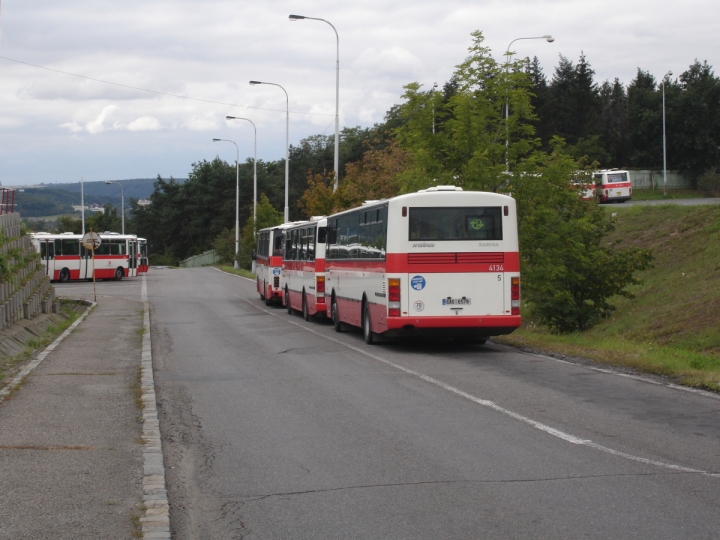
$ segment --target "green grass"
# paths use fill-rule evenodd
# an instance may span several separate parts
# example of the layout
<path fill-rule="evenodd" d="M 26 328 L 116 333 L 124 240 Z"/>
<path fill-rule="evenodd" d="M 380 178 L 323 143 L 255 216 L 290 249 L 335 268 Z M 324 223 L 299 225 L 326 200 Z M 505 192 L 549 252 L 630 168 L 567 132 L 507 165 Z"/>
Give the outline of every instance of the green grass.
<path fill-rule="evenodd" d="M 256 279 L 256 275 L 249 271 L 241 268 L 236 270 L 231 266 L 220 265 L 216 267 L 223 271 L 241 276 L 247 278 L 252 279 Z"/>
<path fill-rule="evenodd" d="M 644 371 L 670 376 L 684 384 L 720 391 L 720 205 L 685 207 L 666 205 L 651 207 L 616 207 L 617 219 L 616 229 L 607 240 L 620 248 L 632 246 L 652 249 L 655 259 L 653 268 L 639 274 L 644 284 L 632 287 L 635 299 L 615 298 L 613 303 L 617 308 L 613 315 L 586 332 L 562 336 L 553 335 L 535 324 L 530 313 L 524 312 L 524 327 L 502 340 L 506 343 L 590 358 L 605 363 L 632 367 Z"/>
<path fill-rule="evenodd" d="M 668 189 L 667 196 L 664 195 L 662 187 L 654 189 L 640 189 L 634 188 L 632 194 L 632 201 L 649 201 L 660 200 L 683 199 L 687 199 L 702 198 L 706 196 L 700 191 L 689 189 Z"/>

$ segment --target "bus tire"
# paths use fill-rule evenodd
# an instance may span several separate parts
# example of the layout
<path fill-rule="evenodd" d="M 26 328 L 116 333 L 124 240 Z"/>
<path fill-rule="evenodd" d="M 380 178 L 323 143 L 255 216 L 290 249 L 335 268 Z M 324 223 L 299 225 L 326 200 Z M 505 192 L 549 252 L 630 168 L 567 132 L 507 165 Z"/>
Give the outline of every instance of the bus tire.
<path fill-rule="evenodd" d="M 307 300 L 305 294 L 303 290 L 302 301 L 302 314 L 303 318 L 306 322 L 310 320 L 310 315 L 308 309 Z"/>
<path fill-rule="evenodd" d="M 70 273 L 68 268 L 64 268 L 60 271 L 59 276 L 59 282 L 64 283 L 68 282 L 70 279 Z"/>
<path fill-rule="evenodd" d="M 337 303 L 333 297 L 331 307 L 331 314 L 334 327 L 335 331 L 339 333 L 343 331 L 343 323 L 339 319 L 339 315 L 338 310 Z"/>
<path fill-rule="evenodd" d="M 285 293 L 285 301 L 287 309 L 287 311 L 289 315 L 293 315 L 293 309 L 290 302 L 289 290 L 286 286 Z"/>
<path fill-rule="evenodd" d="M 363 324 L 362 326 L 364 339 L 366 344 L 371 345 L 377 343 L 377 341 L 374 332 L 372 331 L 370 311 L 369 307 L 369 303 L 365 302 L 363 310 Z"/>
<path fill-rule="evenodd" d="M 122 267 L 118 267 L 115 272 L 114 278 L 112 278 L 116 281 L 120 281 L 124 276 L 124 271 Z"/>

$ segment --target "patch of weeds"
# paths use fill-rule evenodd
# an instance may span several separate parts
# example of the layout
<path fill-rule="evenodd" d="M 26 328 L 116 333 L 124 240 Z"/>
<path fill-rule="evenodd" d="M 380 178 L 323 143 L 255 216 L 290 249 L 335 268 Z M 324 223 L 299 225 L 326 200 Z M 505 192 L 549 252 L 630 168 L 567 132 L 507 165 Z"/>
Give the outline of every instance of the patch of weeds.
<path fill-rule="evenodd" d="M 136 369 L 135 379 L 131 387 L 132 393 L 133 391 L 134 402 L 137 409 L 142 410 L 144 409 L 144 404 L 142 400 L 142 388 L 141 384 L 142 376 L 142 367 L 138 365 Z"/>
<path fill-rule="evenodd" d="M 138 503 L 135 508 L 129 511 L 128 515 L 131 525 L 131 538 L 143 538 L 144 536 L 142 529 L 142 525 L 140 520 L 142 515 L 146 509 L 145 505 L 141 503 Z"/>
<path fill-rule="evenodd" d="M 143 445 L 147 444 L 147 440 L 142 437 L 143 436 L 139 436 L 135 438 L 135 443 L 139 445 Z"/>

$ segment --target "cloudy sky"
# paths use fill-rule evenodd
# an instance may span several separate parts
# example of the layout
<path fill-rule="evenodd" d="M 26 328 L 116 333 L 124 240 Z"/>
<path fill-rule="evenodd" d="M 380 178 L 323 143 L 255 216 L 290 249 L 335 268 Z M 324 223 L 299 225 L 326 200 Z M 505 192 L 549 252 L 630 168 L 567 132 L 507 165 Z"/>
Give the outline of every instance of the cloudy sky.
<path fill-rule="evenodd" d="M 153 177 L 186 177 L 193 162 L 218 156 L 230 162 L 235 159 L 235 148 L 229 143 L 212 143 L 213 137 L 237 141 L 242 161 L 252 156 L 253 132 L 249 122 L 225 122 L 226 114 L 253 119 L 258 129 L 258 158 L 268 160 L 283 159 L 285 139 L 285 94 L 274 86 L 249 86 L 249 79 L 281 84 L 289 94 L 291 144 L 316 133 L 334 133 L 336 37 L 331 27 L 320 21 L 288 22 L 289 13 L 326 19 L 336 27 L 340 37 L 340 126 L 369 126 L 382 120 L 390 105 L 400 102 L 403 84 L 415 81 L 430 87 L 436 80 L 441 86 L 466 56 L 472 30 L 481 30 L 498 60 L 513 39 L 551 34 L 556 41 L 520 40 L 511 47 L 521 56 L 538 56 L 549 79 L 561 54 L 575 62 L 583 51 L 600 81 L 617 78 L 627 85 L 639 66 L 659 78 L 670 69 L 677 76 L 697 58 L 720 70 L 719 3 L 715 0 L 689 0 L 673 3 L 644 0 L 571 1 L 567 0 L 394 0 L 329 1 L 241 0 L 3 0 L 0 11 L 0 183 L 12 185 Z M 210 101 L 205 102 L 140 91 L 61 74 L 57 70 L 134 87 Z"/>

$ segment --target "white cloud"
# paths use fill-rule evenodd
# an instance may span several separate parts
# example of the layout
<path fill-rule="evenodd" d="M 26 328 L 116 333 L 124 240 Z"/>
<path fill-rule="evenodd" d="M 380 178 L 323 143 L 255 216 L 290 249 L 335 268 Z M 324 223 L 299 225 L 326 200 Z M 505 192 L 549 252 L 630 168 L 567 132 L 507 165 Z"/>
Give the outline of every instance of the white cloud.
<path fill-rule="evenodd" d="M 403 79 L 403 78 L 409 82 L 419 75 L 422 71 L 422 61 L 403 47 L 396 46 L 379 51 L 373 48 L 368 49 L 362 52 L 359 57 L 352 65 L 353 70 L 357 70 L 359 76 L 364 77 L 370 75 L 375 76 L 386 76 Z"/>
<path fill-rule="evenodd" d="M 130 131 L 153 131 L 162 129 L 159 119 L 149 116 L 143 116 L 131 122 L 126 128 Z"/>

